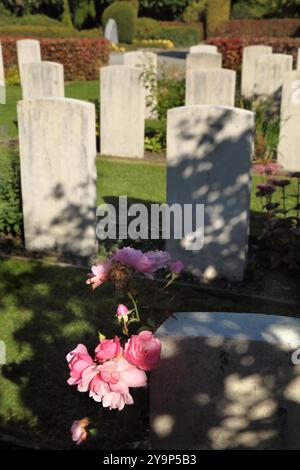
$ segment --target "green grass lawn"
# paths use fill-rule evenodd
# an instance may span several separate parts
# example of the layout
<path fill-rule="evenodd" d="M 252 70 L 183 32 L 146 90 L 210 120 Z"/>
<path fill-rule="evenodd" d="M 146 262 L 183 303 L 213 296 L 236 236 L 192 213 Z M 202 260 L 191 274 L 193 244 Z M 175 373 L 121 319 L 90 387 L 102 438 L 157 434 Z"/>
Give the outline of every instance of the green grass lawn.
<path fill-rule="evenodd" d="M 97 334 L 99 330 L 109 336 L 119 331 L 115 316 L 117 300 L 111 286 L 105 285 L 93 293 L 85 284 L 86 272 L 82 270 L 52 266 L 43 262 L 26 261 L 15 258 L 0 259 L 0 339 L 5 341 L 7 349 L 7 364 L 0 369 L 0 432 L 9 433 L 19 437 L 61 448 L 71 447 L 69 431 L 72 421 L 89 415 L 100 428 L 97 440 L 89 442 L 87 446 L 99 448 L 119 448 L 129 442 L 143 439 L 147 425 L 148 396 L 146 391 L 137 393 L 135 406 L 129 407 L 122 413 L 104 410 L 90 399 L 66 384 L 68 373 L 65 356 L 79 342 L 85 343 L 92 351 L 97 341 Z M 166 163 L 99 158 L 97 162 L 97 194 L 98 204 L 105 202 L 117 203 L 116 197 L 126 195 L 131 202 L 166 202 Z M 298 308 L 289 308 L 288 312 L 281 307 L 269 307 L 261 302 L 238 301 L 201 293 L 192 288 L 171 286 L 167 295 L 161 299 L 158 287 L 148 280 L 137 282 L 142 291 L 142 323 L 146 324 L 149 319 L 157 326 L 173 311 L 212 311 L 257 312 L 298 315 Z M 15 104 L 20 97 L 20 88 L 8 87 L 8 105 L 0 107 L 1 126 L 6 123 L 9 137 L 17 137 Z M 98 82 L 74 83 L 66 84 L 66 96 L 93 101 L 98 98 Z M 252 188 L 251 209 L 251 231 L 259 233 L 258 215 L 262 212 L 261 202 L 255 197 L 256 184 L 264 179 L 254 175 Z"/>

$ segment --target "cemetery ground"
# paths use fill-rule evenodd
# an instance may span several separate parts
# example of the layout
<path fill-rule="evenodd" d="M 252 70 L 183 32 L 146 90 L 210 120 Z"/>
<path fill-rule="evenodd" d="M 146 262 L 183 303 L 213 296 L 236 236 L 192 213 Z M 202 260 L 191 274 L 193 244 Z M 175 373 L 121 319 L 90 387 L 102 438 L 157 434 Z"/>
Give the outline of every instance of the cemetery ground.
<path fill-rule="evenodd" d="M 137 446 L 139 449 L 148 445 L 148 395 L 138 391 L 134 397 L 138 406 L 128 407 L 121 413 L 105 410 L 66 384 L 68 372 L 65 356 L 78 342 L 85 343 L 90 350 L 94 348 L 95 331 L 100 331 L 109 336 L 115 333 L 118 324 L 115 311 L 116 305 L 115 293 L 110 285 L 105 285 L 93 292 L 85 283 L 88 271 L 83 267 L 65 266 L 53 255 L 26 254 L 21 242 L 15 245 L 6 239 L 0 242 L 0 330 L 9 352 L 8 363 L 1 368 L 0 387 L 0 433 L 9 434 L 28 442 L 52 448 L 74 448 L 69 437 L 69 428 L 73 420 L 88 415 L 99 425 L 99 436 L 86 442 L 86 448 L 120 449 Z M 289 269 L 282 265 L 273 270 L 265 268 L 270 252 L 265 252 L 260 237 L 263 228 L 264 212 L 260 201 L 256 196 L 256 184 L 264 180 L 263 176 L 254 174 L 252 184 L 249 263 L 244 283 L 234 285 L 225 280 L 206 285 L 198 285 L 191 276 L 183 276 L 182 282 L 169 288 L 167 294 L 161 296 L 161 285 L 152 281 L 138 281 L 141 292 L 142 304 L 146 306 L 142 312 L 142 323 L 156 329 L 173 311 L 210 311 L 266 313 L 299 317 L 299 291 L 299 271 Z M 155 161 L 97 157 L 97 204 L 105 202 L 117 204 L 117 196 L 128 195 L 129 202 L 164 203 L 166 198 L 166 166 L 164 157 Z M 8 87 L 8 104 L 3 111 L 3 122 L 8 123 L 8 139 L 16 139 L 17 133 L 15 107 L 16 101 L 20 99 L 20 87 Z M 74 82 L 66 85 L 66 96 L 91 101 L 98 100 L 98 82 Z M 144 249 L 163 248 L 163 241 L 134 243 L 134 246 Z M 105 254 L 112 246 L 107 243 L 101 244 L 100 255 Z M 2 154 L 18 151 L 14 141 Z M 296 192 L 297 181 L 293 178 L 291 193 Z M 295 202 L 290 197 L 286 202 L 289 208 Z"/>

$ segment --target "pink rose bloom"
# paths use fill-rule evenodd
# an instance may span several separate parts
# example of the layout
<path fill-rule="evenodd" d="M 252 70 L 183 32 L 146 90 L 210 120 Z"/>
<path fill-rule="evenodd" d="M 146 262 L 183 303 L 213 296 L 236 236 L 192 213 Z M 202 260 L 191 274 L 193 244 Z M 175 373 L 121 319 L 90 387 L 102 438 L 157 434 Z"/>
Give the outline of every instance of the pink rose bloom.
<path fill-rule="evenodd" d="M 111 268 L 111 262 L 109 261 L 104 261 L 106 262 L 99 263 L 91 267 L 92 273 L 88 275 L 91 277 L 86 281 L 87 284 L 91 284 L 93 289 L 97 288 L 99 286 L 105 282 L 107 280 L 109 272 Z"/>
<path fill-rule="evenodd" d="M 108 339 L 102 340 L 96 348 L 95 351 L 95 355 L 96 359 L 100 362 L 103 362 L 114 358 L 118 356 L 121 350 L 120 341 L 119 339 L 116 335 L 114 339 Z"/>
<path fill-rule="evenodd" d="M 147 276 L 152 277 L 153 270 L 155 270 L 156 263 L 155 260 L 151 260 L 148 256 L 141 251 L 130 247 L 126 247 L 117 250 L 113 257 L 113 260 L 130 267 L 134 270 L 142 273 Z"/>
<path fill-rule="evenodd" d="M 182 271 L 184 267 L 183 263 L 179 260 L 170 263 L 170 271 L 175 274 L 179 274 Z"/>
<path fill-rule="evenodd" d="M 146 253 L 146 255 L 149 260 L 153 261 L 155 264 L 153 272 L 158 270 L 160 269 L 167 268 L 171 260 L 170 254 L 168 252 L 164 251 L 150 251 Z"/>
<path fill-rule="evenodd" d="M 76 421 L 74 421 L 71 427 L 71 431 L 72 439 L 78 445 L 79 445 L 84 441 L 86 440 L 88 434 L 85 428 L 89 423 L 89 419 L 87 418 L 83 418 L 83 419 Z"/>
<path fill-rule="evenodd" d="M 92 398 L 97 402 L 101 402 L 104 396 L 110 393 L 110 388 L 108 383 L 104 382 L 101 378 L 100 374 L 97 371 L 97 373 L 91 381 L 89 385 L 89 396 Z"/>
<path fill-rule="evenodd" d="M 133 404 L 133 399 L 129 392 L 129 387 L 144 387 L 147 383 L 147 377 L 144 371 L 140 370 L 133 364 L 127 361 L 124 357 L 120 357 L 117 361 L 109 361 L 100 366 L 101 372 L 101 379 L 105 382 L 109 384 L 110 392 L 105 394 L 102 400 L 103 407 L 108 407 L 111 409 L 115 409 L 122 410 L 126 404 L 128 405 Z"/>
<path fill-rule="evenodd" d="M 130 393 L 126 394 L 122 394 L 114 392 L 109 392 L 111 393 L 106 394 L 102 401 L 102 404 L 104 408 L 108 407 L 111 411 L 113 409 L 117 409 L 120 411 L 123 409 L 126 404 L 131 406 L 134 402 L 132 397 Z"/>
<path fill-rule="evenodd" d="M 109 384 L 111 391 L 125 394 L 129 393 L 129 387 L 142 387 L 146 386 L 147 382 L 147 377 L 144 371 L 140 370 L 133 364 L 127 361 L 124 357 L 121 357 L 117 360 L 109 361 L 100 366 L 100 373 L 101 379 L 105 382 Z"/>
<path fill-rule="evenodd" d="M 69 365 L 70 373 L 70 377 L 67 382 L 69 385 L 73 385 L 80 384 L 82 376 L 83 371 L 89 367 L 93 363 L 93 359 L 91 357 L 88 353 L 87 348 L 82 344 L 80 344 L 66 356 Z"/>
<path fill-rule="evenodd" d="M 119 321 L 124 320 L 126 324 L 128 321 L 128 316 L 129 312 L 128 308 L 124 305 L 119 303 L 117 311 L 117 316 Z"/>
<path fill-rule="evenodd" d="M 161 347 L 161 343 L 159 339 L 155 338 L 153 334 L 149 331 L 142 331 L 137 335 L 133 335 L 127 342 L 125 346 L 124 355 L 130 362 L 134 364 L 138 367 L 143 370 L 151 370 L 157 367 L 160 359 Z"/>

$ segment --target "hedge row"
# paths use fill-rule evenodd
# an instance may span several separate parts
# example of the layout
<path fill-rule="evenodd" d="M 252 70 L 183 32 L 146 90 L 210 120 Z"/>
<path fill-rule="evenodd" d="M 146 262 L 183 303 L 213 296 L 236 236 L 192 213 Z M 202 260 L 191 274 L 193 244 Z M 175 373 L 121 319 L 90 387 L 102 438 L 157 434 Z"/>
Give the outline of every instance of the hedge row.
<path fill-rule="evenodd" d="M 243 48 L 247 46 L 259 44 L 268 45 L 272 47 L 274 53 L 280 53 L 293 55 L 295 64 L 297 56 L 298 48 L 300 48 L 300 38 L 271 38 L 267 37 L 253 38 L 227 38 L 218 37 L 214 38 L 211 38 L 206 42 L 217 46 L 219 51 L 223 56 L 223 67 L 235 70 L 239 70 L 242 63 L 242 58 Z"/>
<path fill-rule="evenodd" d="M 215 35 L 219 36 L 234 37 L 248 36 L 253 37 L 300 37 L 300 19 L 246 19 L 244 20 L 231 20 L 224 23 L 218 29 Z"/>
<path fill-rule="evenodd" d="M 71 39 L 40 39 L 42 58 L 44 60 L 56 62 L 60 63 L 64 65 L 65 81 L 85 79 L 86 80 L 93 80 L 98 78 L 100 66 L 108 63 L 110 47 L 110 43 L 105 38 L 97 39 Z M 4 64 L 7 68 L 17 66 L 17 61 L 16 42 L 19 38 L 4 37 L 0 36 L 0 41 L 2 45 Z"/>
<path fill-rule="evenodd" d="M 187 47 L 198 43 L 204 39 L 204 28 L 203 23 L 187 24 L 180 22 L 160 22 L 160 31 L 158 37 L 160 39 L 168 39 L 172 41 L 176 47 Z"/>
<path fill-rule="evenodd" d="M 41 25 L 15 25 L 15 24 L 3 26 L 2 27 L 0 23 L 0 36 L 16 36 L 42 38 L 95 38 L 97 39 L 103 37 L 103 32 L 101 28 L 97 28 L 86 30 L 78 31 L 74 29 L 62 26 L 52 26 L 48 27 Z"/>

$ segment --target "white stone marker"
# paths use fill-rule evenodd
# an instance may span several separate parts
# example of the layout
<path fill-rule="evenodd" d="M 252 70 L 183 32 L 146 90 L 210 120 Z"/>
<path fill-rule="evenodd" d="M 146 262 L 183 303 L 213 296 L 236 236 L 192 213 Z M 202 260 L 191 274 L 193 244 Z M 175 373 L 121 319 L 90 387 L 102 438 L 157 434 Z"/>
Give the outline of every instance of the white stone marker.
<path fill-rule="evenodd" d="M 254 89 L 255 71 L 255 63 L 257 58 L 262 55 L 272 54 L 272 47 L 268 46 L 260 45 L 254 45 L 252 46 L 248 46 L 243 49 L 242 70 L 242 76 L 241 85 L 242 95 L 245 99 L 249 99 L 253 98 Z"/>
<path fill-rule="evenodd" d="M 6 102 L 6 98 L 5 81 L 4 66 L 3 61 L 2 46 L 0 41 L 0 104 L 5 104 Z"/>
<path fill-rule="evenodd" d="M 151 448 L 155 450 L 240 449 L 300 449 L 300 350 L 300 319 L 291 317 L 247 313 L 187 312 L 176 313 L 161 326 L 156 333 L 162 342 L 162 352 L 160 364 L 157 369 L 151 372 L 150 387 L 150 408 Z"/>
<path fill-rule="evenodd" d="M 293 56 L 285 54 L 270 54 L 266 55 L 262 55 L 256 59 L 254 86 L 254 96 L 256 99 L 261 98 L 273 97 L 275 101 L 280 102 L 283 81 L 285 72 L 292 71 L 293 63 Z"/>
<path fill-rule="evenodd" d="M 50 97 L 64 97 L 64 68 L 62 64 L 46 61 L 40 61 L 42 62 L 26 63 L 22 65 L 22 91 L 23 99 L 36 99 Z"/>
<path fill-rule="evenodd" d="M 121 65 L 112 66 L 102 67 L 100 71 L 100 91 L 101 101 L 100 105 L 101 133 L 101 154 L 124 157 L 134 157 L 143 158 L 144 154 L 144 139 L 145 103 L 144 88 L 139 70 L 135 68 Z"/>
<path fill-rule="evenodd" d="M 204 53 L 196 53 L 188 54 L 186 58 L 186 72 L 199 70 L 211 68 L 222 68 L 222 54 L 218 53 L 208 53 L 202 52 Z"/>
<path fill-rule="evenodd" d="M 236 73 L 235 71 L 226 69 L 207 69 L 205 70 L 191 71 L 187 73 L 186 84 L 186 90 L 185 105 L 217 105 L 234 107 L 235 103 Z"/>
<path fill-rule="evenodd" d="M 281 109 L 281 116 L 280 135 L 278 149 L 278 162 L 282 165 L 284 169 L 294 171 L 300 171 L 300 155 L 299 151 L 300 147 L 300 70 L 296 70 L 285 74 L 283 83 Z"/>
<path fill-rule="evenodd" d="M 190 53 L 203 53 L 201 52 L 208 53 L 218 53 L 218 49 L 217 46 L 213 45 L 203 44 L 199 44 L 190 47 Z"/>
<path fill-rule="evenodd" d="M 166 240 L 166 248 L 175 259 L 181 259 L 187 271 L 198 277 L 209 279 L 220 277 L 232 280 L 242 280 L 247 260 L 251 183 L 250 177 L 252 165 L 253 136 L 254 130 L 254 113 L 246 110 L 216 106 L 187 106 L 169 110 L 167 118 L 167 202 L 169 206 L 176 203 L 184 209 L 184 204 L 193 205 L 192 228 L 186 226 L 183 234 L 179 233 L 175 238 L 172 223 L 170 240 Z M 197 205 L 205 206 L 204 217 L 204 247 L 198 245 L 203 231 L 203 225 L 200 215 L 198 224 L 195 215 Z M 194 231 L 197 231 L 197 240 L 192 239 Z M 174 226 L 178 234 L 178 223 Z"/>
<path fill-rule="evenodd" d="M 30 250 L 55 250 L 72 253 L 79 256 L 90 256 L 96 254 L 96 147 L 95 124 L 95 106 L 87 102 L 63 98 L 44 98 L 44 99 L 20 101 L 17 106 L 18 116 L 22 193 L 25 240 L 25 247 Z"/>
<path fill-rule="evenodd" d="M 16 41 L 17 47 L 18 64 L 21 84 L 22 84 L 22 67 L 24 63 L 41 62 L 41 55 L 40 42 L 37 40 L 27 39 L 24 39 Z"/>
<path fill-rule="evenodd" d="M 104 35 L 106 39 L 115 44 L 118 44 L 119 42 L 117 25 L 116 21 L 114 19 L 110 18 L 107 23 L 105 28 Z"/>
<path fill-rule="evenodd" d="M 131 52 L 124 53 L 124 65 L 134 67 L 138 69 L 141 73 L 142 81 L 144 85 L 145 93 L 145 118 L 156 118 L 155 108 L 157 104 L 157 73 L 158 65 L 157 54 L 152 52 L 146 51 L 133 51 Z"/>

